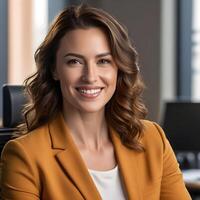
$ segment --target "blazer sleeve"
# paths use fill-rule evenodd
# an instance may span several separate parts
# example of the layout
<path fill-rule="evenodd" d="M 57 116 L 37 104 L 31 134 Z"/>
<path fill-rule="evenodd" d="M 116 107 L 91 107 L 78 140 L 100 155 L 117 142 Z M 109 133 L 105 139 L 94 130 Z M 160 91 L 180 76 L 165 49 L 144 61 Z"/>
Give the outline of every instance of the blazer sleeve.
<path fill-rule="evenodd" d="M 30 156 L 27 152 L 23 145 L 19 141 L 15 140 L 10 140 L 5 146 L 2 153 L 2 167 L 1 188 L 1 198 L 4 200 L 39 200 L 39 192 L 38 190 L 39 186 L 37 182 L 36 181 L 36 173 L 31 162 Z"/>
<path fill-rule="evenodd" d="M 155 123 L 154 123 L 161 136 L 164 145 L 163 148 L 163 172 L 161 186 L 160 200 L 178 200 L 176 199 L 185 200 L 191 200 L 191 198 L 185 186 L 182 174 L 179 168 L 179 165 L 177 161 L 174 153 L 171 146 L 164 133 L 160 126 Z"/>

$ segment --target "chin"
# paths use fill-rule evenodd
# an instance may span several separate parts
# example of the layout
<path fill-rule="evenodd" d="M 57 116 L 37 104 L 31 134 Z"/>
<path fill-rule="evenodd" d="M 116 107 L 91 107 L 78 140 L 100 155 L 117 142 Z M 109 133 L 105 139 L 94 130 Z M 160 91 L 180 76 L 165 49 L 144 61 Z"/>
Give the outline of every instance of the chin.
<path fill-rule="evenodd" d="M 84 113 L 89 113 L 87 114 L 92 113 L 90 114 L 95 113 L 101 112 L 105 109 L 103 108 L 98 108 L 100 109 L 96 108 L 80 108 L 79 110 Z"/>
<path fill-rule="evenodd" d="M 100 105 L 96 104 L 90 105 L 92 104 L 88 105 L 82 105 L 78 107 L 79 111 L 87 113 L 95 113 L 104 111 L 105 107 L 105 105 Z"/>

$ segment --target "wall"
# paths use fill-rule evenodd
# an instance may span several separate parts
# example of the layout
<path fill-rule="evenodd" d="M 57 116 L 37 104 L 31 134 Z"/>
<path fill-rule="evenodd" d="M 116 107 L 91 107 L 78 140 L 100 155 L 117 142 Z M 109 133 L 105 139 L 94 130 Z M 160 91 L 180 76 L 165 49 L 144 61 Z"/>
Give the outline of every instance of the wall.
<path fill-rule="evenodd" d="M 55 0 L 57 1 L 53 0 L 48 0 L 49 9 L 49 13 L 48 18 L 49 24 L 51 24 L 55 16 L 65 7 L 69 4 L 69 0 Z"/>

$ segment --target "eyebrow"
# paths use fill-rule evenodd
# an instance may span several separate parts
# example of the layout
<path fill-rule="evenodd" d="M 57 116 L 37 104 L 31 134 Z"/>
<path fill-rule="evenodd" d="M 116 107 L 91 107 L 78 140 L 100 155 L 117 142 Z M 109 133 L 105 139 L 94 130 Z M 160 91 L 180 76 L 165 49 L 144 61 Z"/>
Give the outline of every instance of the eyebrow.
<path fill-rule="evenodd" d="M 83 59 L 84 59 L 84 56 L 80 54 L 74 53 L 68 53 L 63 56 L 65 57 L 72 56 L 77 57 Z M 104 52 L 106 53 L 97 54 L 95 57 L 99 58 L 102 57 L 109 55 L 111 55 L 111 53 L 109 52 Z"/>

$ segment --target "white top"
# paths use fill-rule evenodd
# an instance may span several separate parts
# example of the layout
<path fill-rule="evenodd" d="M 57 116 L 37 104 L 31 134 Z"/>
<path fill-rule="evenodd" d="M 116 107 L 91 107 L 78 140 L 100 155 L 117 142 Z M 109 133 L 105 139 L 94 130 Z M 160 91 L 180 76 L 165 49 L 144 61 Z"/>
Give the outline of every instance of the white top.
<path fill-rule="evenodd" d="M 103 200 L 124 200 L 126 199 L 124 194 L 123 187 L 121 182 L 120 177 L 118 166 L 116 166 L 116 167 L 110 170 L 104 171 L 98 171 L 89 169 L 89 172 Z"/>

